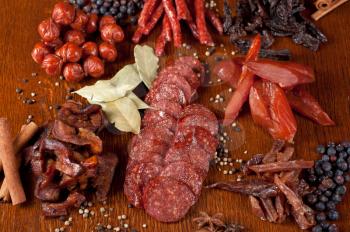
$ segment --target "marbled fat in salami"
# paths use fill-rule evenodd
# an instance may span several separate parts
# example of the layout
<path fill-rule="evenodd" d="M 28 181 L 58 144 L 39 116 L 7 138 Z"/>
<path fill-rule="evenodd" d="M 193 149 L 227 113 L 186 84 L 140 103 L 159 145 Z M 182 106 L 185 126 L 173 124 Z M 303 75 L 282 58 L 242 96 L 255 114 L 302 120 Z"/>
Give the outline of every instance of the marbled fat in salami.
<path fill-rule="evenodd" d="M 199 198 L 204 180 L 209 170 L 209 163 L 213 159 L 217 144 L 218 122 L 215 114 L 205 107 L 198 104 L 190 104 L 205 75 L 204 66 L 196 59 L 192 57 L 182 57 L 177 60 L 174 65 L 168 66 L 160 72 L 145 100 L 151 106 L 146 111 L 142 123 L 142 128 L 140 134 L 135 136 L 131 139 L 128 147 L 129 157 L 124 188 L 124 192 L 131 204 L 145 209 L 146 213 L 161 222 L 174 222 L 182 219 Z"/>

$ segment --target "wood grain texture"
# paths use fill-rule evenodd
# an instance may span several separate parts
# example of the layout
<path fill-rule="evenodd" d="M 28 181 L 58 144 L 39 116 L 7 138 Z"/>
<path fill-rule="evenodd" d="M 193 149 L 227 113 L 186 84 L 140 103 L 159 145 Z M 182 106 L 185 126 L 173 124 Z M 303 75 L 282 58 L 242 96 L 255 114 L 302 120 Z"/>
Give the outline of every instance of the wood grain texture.
<path fill-rule="evenodd" d="M 54 117 L 55 113 L 48 107 L 57 103 L 63 103 L 68 87 L 78 88 L 92 81 L 74 85 L 68 84 L 56 78 L 47 76 L 31 59 L 30 52 L 35 42 L 39 40 L 36 29 L 39 22 L 50 15 L 50 10 L 54 4 L 54 0 L 38 1 L 24 1 L 2 0 L 0 10 L 0 87 L 0 116 L 10 118 L 13 127 L 17 132 L 29 114 L 33 114 L 36 122 L 40 124 Z M 349 36 L 350 32 L 349 20 L 350 4 L 345 4 L 317 23 L 329 38 L 329 42 L 318 51 L 314 53 L 302 47 L 295 45 L 288 39 L 278 39 L 275 48 L 290 48 L 295 61 L 311 65 L 315 69 L 317 76 L 317 81 L 309 86 L 310 90 L 318 99 L 337 123 L 337 127 L 322 127 L 298 116 L 298 131 L 295 141 L 296 153 L 298 158 L 313 159 L 317 157 L 314 151 L 315 146 L 320 143 L 350 139 L 350 58 L 349 54 L 350 46 Z M 299 231 L 298 227 L 290 221 L 281 225 L 276 225 L 261 221 L 251 215 L 247 197 L 214 190 L 204 190 L 198 202 L 191 210 L 184 220 L 175 224 L 165 224 L 159 223 L 149 217 L 141 210 L 128 208 L 126 200 L 122 192 L 122 185 L 126 160 L 126 144 L 131 136 L 125 134 L 117 136 L 111 136 L 106 131 L 103 135 L 105 143 L 105 150 L 117 152 L 121 159 L 121 163 L 116 174 L 112 192 L 105 207 L 114 207 L 110 217 L 106 218 L 98 213 L 100 205 L 94 207 L 97 215 L 91 219 L 83 219 L 75 209 L 72 213 L 73 225 L 65 231 L 91 232 L 97 223 L 118 225 L 117 215 L 126 214 L 129 218 L 128 223 L 142 231 L 164 231 L 168 232 L 187 231 L 194 231 L 195 227 L 191 221 L 193 217 L 197 216 L 199 211 L 206 211 L 212 214 L 218 212 L 225 213 L 225 219 L 240 223 L 252 231 L 278 232 L 276 231 L 292 232 Z M 25 232 L 54 231 L 54 228 L 62 226 L 63 222 L 56 219 L 45 219 L 41 214 L 40 204 L 33 196 L 33 184 L 29 175 L 23 174 L 28 202 L 22 206 L 0 205 L 0 230 L 4 232 L 21 231 Z M 272 142 L 268 134 L 258 127 L 254 126 L 246 106 L 237 120 L 243 131 L 239 133 L 228 131 L 233 141 L 230 145 L 232 157 L 247 159 L 253 154 L 266 151 L 270 148 Z M 220 116 L 223 111 L 223 105 L 215 105 L 209 104 L 209 98 L 219 93 L 229 97 L 226 85 L 215 85 L 201 89 L 199 101 L 209 106 Z M 198 53 L 204 59 L 205 48 L 197 44 L 185 29 L 187 43 L 192 45 L 192 50 L 167 48 L 166 53 L 167 57 L 162 58 L 162 64 L 168 63 L 181 53 L 186 54 Z M 109 67 L 105 77 L 109 78 L 121 67 L 133 61 L 132 53 L 133 45 L 129 43 L 125 43 L 118 47 L 120 56 L 117 62 Z M 340 207 L 341 219 L 338 223 L 342 231 L 349 231 L 350 203 L 349 193 L 344 202 Z M 206 183 L 230 178 L 212 168 L 207 179 Z M 37 93 L 37 103 L 32 105 L 23 105 L 22 100 L 26 97 L 30 97 L 31 92 Z M 233 48 L 229 44 L 226 38 L 216 38 L 217 44 L 224 43 L 229 57 Z M 23 95 L 18 95 L 15 91 L 16 86 L 24 89 Z M 153 32 L 147 43 L 152 45 L 156 37 Z M 147 223 L 148 229 L 141 229 L 142 223 Z M 39 72 L 38 77 L 32 77 L 31 72 Z M 217 48 L 218 53 L 225 53 L 223 49 Z M 54 82 L 59 82 L 59 87 L 54 86 Z M 29 83 L 23 83 L 23 79 L 28 79 Z M 128 38 L 132 37 L 129 32 Z M 213 60 L 213 56 L 208 59 Z M 244 154 L 245 149 L 248 153 Z"/>

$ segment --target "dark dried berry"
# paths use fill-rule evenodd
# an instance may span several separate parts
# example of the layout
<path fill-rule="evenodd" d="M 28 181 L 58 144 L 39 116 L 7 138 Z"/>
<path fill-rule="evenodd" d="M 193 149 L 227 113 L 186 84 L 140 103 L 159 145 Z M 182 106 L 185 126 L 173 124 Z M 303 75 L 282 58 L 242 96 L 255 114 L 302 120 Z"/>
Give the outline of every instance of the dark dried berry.
<path fill-rule="evenodd" d="M 336 176 L 334 179 L 335 183 L 339 185 L 342 185 L 345 181 L 343 176 Z"/>
<path fill-rule="evenodd" d="M 339 152 L 344 150 L 344 147 L 340 144 L 339 143 L 336 147 L 336 151 L 338 151 Z"/>
<path fill-rule="evenodd" d="M 327 197 L 323 195 L 319 196 L 319 201 L 325 203 L 329 201 L 328 197 Z"/>
<path fill-rule="evenodd" d="M 321 212 L 317 214 L 315 218 L 317 221 L 317 222 L 321 222 L 325 221 L 327 217 L 326 218 L 326 214 L 323 212 Z"/>
<path fill-rule="evenodd" d="M 332 201 L 330 201 L 326 203 L 326 206 L 328 210 L 332 210 L 336 209 L 336 204 Z"/>
<path fill-rule="evenodd" d="M 345 175 L 345 177 L 344 177 L 346 182 L 350 182 L 350 175 Z"/>
<path fill-rule="evenodd" d="M 317 167 L 315 168 L 315 172 L 318 176 L 322 176 L 324 173 L 324 172 L 321 167 Z"/>
<path fill-rule="evenodd" d="M 323 180 L 321 184 L 321 186 L 322 186 L 328 189 L 332 189 L 336 187 L 336 186 L 333 180 L 329 178 L 327 178 Z"/>
<path fill-rule="evenodd" d="M 327 171 L 331 171 L 332 170 L 332 166 L 330 162 L 326 161 L 327 162 L 323 162 L 322 167 L 323 170 L 327 172 Z"/>
<path fill-rule="evenodd" d="M 325 204 L 323 202 L 319 202 L 315 204 L 315 209 L 319 211 L 324 211 L 326 208 Z"/>
<path fill-rule="evenodd" d="M 332 201 L 335 201 L 333 202 L 337 204 L 340 203 L 342 201 L 342 197 L 338 194 L 334 194 L 332 197 Z"/>
<path fill-rule="evenodd" d="M 330 155 L 335 155 L 336 153 L 336 149 L 333 147 L 329 147 L 327 150 L 327 154 Z"/>
<path fill-rule="evenodd" d="M 327 171 L 325 174 L 325 176 L 332 178 L 334 175 L 333 171 Z"/>
<path fill-rule="evenodd" d="M 330 162 L 332 162 L 332 163 L 336 161 L 337 160 L 337 156 L 335 155 L 331 155 L 330 158 Z"/>
<path fill-rule="evenodd" d="M 327 214 L 328 219 L 331 220 L 338 220 L 339 218 L 339 213 L 335 210 L 330 210 Z"/>
<path fill-rule="evenodd" d="M 316 203 L 317 201 L 317 196 L 313 194 L 308 194 L 306 198 L 306 199 L 308 203 L 308 204 L 312 205 Z"/>
<path fill-rule="evenodd" d="M 332 192 L 328 190 L 324 192 L 324 195 L 327 197 L 331 197 L 332 196 Z"/>
<path fill-rule="evenodd" d="M 342 185 L 340 186 L 338 186 L 335 191 L 335 193 L 341 195 L 345 195 L 345 194 L 347 190 L 346 186 Z"/>
<path fill-rule="evenodd" d="M 344 159 L 338 159 L 337 162 L 337 166 L 340 170 L 345 171 L 349 170 L 348 169 L 348 165 Z"/>
<path fill-rule="evenodd" d="M 312 228 L 312 232 L 322 232 L 323 230 L 321 226 L 319 225 L 317 225 Z"/>
<path fill-rule="evenodd" d="M 343 159 L 346 160 L 348 156 L 348 154 L 347 153 L 343 151 L 344 152 L 340 152 L 338 155 L 338 157 Z"/>
<path fill-rule="evenodd" d="M 323 155 L 321 160 L 324 161 L 329 161 L 330 157 L 327 155 Z"/>
<path fill-rule="evenodd" d="M 338 232 L 339 231 L 337 226 L 335 224 L 331 224 L 328 228 L 328 232 Z"/>
<path fill-rule="evenodd" d="M 321 145 L 318 145 L 316 149 L 317 153 L 322 154 L 323 154 L 327 151 L 326 150 L 325 146 Z"/>
<path fill-rule="evenodd" d="M 315 175 L 312 175 L 308 176 L 308 179 L 309 183 L 315 183 L 317 181 L 317 177 Z"/>
<path fill-rule="evenodd" d="M 344 172 L 340 170 L 336 170 L 334 174 L 336 175 L 334 176 L 343 176 Z"/>

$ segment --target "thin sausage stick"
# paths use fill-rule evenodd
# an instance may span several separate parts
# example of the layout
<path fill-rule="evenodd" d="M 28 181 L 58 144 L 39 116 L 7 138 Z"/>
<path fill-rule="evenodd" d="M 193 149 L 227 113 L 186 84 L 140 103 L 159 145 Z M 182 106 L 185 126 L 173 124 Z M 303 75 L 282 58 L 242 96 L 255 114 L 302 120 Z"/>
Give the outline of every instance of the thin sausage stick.
<path fill-rule="evenodd" d="M 187 20 L 193 20 L 190 18 L 192 18 L 186 2 L 186 0 L 175 0 L 176 8 L 177 13 L 179 21 L 180 19 Z"/>
<path fill-rule="evenodd" d="M 13 154 L 18 154 L 20 151 L 29 141 L 35 134 L 38 131 L 39 127 L 33 122 L 30 123 L 30 124 L 22 126 L 20 133 L 17 136 L 13 142 Z M 10 193 L 10 188 L 12 188 L 12 182 L 9 187 L 8 184 L 8 179 L 12 179 L 6 175 L 6 169 L 5 172 L 5 179 L 4 179 L 0 189 L 0 199 L 1 199 L 6 202 L 11 200 Z M 15 155 L 14 160 L 15 160 L 13 164 L 18 172 L 19 167 L 20 165 L 21 159 L 22 158 Z M 16 197 L 13 201 L 13 205 L 23 203 L 21 202 L 25 201 L 25 195 L 23 199 L 22 197 L 24 196 L 19 195 L 17 199 Z M 1 120 L 0 120 L 1 123 L 3 121 Z"/>
<path fill-rule="evenodd" d="M 140 14 L 139 21 L 138 19 L 138 24 L 141 28 L 145 27 L 155 8 L 158 2 L 158 0 L 149 0 L 145 2 L 144 7 Z"/>
<path fill-rule="evenodd" d="M 205 11 L 204 0 L 194 0 L 195 7 L 196 21 L 198 31 L 199 35 L 199 39 L 201 44 L 204 44 L 209 46 L 213 46 L 214 44 L 213 40 L 211 36 L 208 31 L 206 24 L 205 15 Z"/>
<path fill-rule="evenodd" d="M 205 13 L 206 13 L 206 17 L 208 18 L 211 23 L 219 33 L 221 36 L 223 33 L 223 25 L 221 21 L 217 15 L 211 10 L 207 9 Z"/>
<path fill-rule="evenodd" d="M 165 11 L 167 16 L 168 16 L 171 26 L 173 34 L 174 42 L 174 46 L 177 47 L 181 47 L 182 43 L 182 39 L 181 28 L 180 23 L 177 17 L 175 8 L 173 4 L 172 0 L 162 0 Z"/>

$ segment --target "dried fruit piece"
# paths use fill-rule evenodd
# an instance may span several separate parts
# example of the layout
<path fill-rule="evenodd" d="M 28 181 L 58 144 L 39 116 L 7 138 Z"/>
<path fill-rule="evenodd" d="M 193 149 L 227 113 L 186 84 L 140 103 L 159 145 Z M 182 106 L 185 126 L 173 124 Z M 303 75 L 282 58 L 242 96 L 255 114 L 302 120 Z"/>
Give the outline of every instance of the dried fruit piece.
<path fill-rule="evenodd" d="M 38 26 L 38 32 L 42 39 L 47 42 L 51 42 L 57 39 L 59 39 L 58 38 L 60 34 L 60 29 L 58 25 L 50 18 L 49 19 L 43 20 Z"/>
<path fill-rule="evenodd" d="M 66 64 L 63 71 L 63 75 L 68 82 L 78 82 L 82 80 L 84 78 L 85 74 L 83 69 L 81 65 L 77 63 L 70 63 Z"/>
<path fill-rule="evenodd" d="M 104 65 L 101 59 L 96 56 L 90 56 L 84 61 L 84 65 L 83 65 L 85 73 L 95 78 L 97 78 L 101 77 L 104 73 Z"/>
<path fill-rule="evenodd" d="M 50 52 L 49 48 L 42 43 L 43 42 L 39 42 L 35 44 L 33 49 L 31 55 L 33 59 L 36 63 L 40 64 L 42 63 L 45 56 L 50 53 Z"/>

